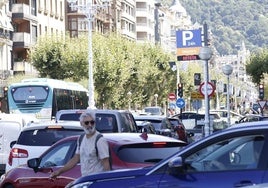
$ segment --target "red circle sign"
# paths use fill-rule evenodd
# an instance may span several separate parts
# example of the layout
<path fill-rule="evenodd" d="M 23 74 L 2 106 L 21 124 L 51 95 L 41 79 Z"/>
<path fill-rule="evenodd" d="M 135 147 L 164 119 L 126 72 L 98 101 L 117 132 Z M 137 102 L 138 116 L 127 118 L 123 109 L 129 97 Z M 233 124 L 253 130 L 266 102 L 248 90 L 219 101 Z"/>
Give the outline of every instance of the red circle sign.
<path fill-rule="evenodd" d="M 175 93 L 171 93 L 168 95 L 168 99 L 171 100 L 176 100 L 176 96 Z"/>
<path fill-rule="evenodd" d="M 215 88 L 213 84 L 211 82 L 207 82 L 207 93 L 209 97 L 213 95 L 215 90 Z M 201 85 L 200 83 L 199 91 L 204 97 L 205 93 L 205 82 L 204 81 Z"/>

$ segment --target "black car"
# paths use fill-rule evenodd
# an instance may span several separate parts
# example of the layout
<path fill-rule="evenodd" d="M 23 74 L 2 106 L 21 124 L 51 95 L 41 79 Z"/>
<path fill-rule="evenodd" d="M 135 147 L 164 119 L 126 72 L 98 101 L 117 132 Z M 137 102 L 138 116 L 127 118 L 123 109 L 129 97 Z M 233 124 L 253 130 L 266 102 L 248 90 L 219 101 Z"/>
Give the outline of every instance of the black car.
<path fill-rule="evenodd" d="M 139 121 L 150 122 L 154 127 L 156 131 L 156 134 L 172 137 L 175 137 L 175 133 L 170 121 L 169 122 L 168 117 L 164 116 L 152 115 L 141 115 L 139 116 L 134 116 L 134 118 L 136 122 Z"/>

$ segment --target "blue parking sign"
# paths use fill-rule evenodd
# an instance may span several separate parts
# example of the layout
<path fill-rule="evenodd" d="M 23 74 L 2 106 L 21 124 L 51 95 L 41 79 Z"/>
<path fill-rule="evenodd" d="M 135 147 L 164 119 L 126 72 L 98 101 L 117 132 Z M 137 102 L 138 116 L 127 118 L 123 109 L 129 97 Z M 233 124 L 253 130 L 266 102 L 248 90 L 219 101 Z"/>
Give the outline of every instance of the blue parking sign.
<path fill-rule="evenodd" d="M 201 47 L 202 45 L 201 29 L 196 29 L 198 30 L 182 30 L 176 31 L 176 42 L 177 48 L 188 48 L 197 47 Z"/>

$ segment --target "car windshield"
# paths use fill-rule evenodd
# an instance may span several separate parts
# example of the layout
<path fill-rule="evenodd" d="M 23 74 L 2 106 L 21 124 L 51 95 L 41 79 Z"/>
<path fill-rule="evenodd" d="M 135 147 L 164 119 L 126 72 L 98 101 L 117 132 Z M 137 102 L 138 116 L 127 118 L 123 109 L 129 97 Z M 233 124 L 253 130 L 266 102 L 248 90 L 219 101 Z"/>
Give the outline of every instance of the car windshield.
<path fill-rule="evenodd" d="M 83 133 L 83 130 L 77 129 L 36 129 L 32 130 L 22 131 L 18 139 L 17 144 L 35 146 L 50 146 L 59 140 L 66 137 L 75 135 L 79 135 Z"/>
<path fill-rule="evenodd" d="M 162 114 L 161 109 L 162 108 L 154 107 L 149 107 L 144 109 L 145 112 L 150 114 L 153 115 L 161 115 Z"/>

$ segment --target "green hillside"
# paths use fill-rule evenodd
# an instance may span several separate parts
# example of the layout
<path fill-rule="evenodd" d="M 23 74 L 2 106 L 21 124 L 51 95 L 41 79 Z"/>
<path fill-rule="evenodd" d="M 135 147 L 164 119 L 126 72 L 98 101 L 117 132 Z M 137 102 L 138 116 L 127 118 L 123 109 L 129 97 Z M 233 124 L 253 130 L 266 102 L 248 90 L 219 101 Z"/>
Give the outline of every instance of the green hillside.
<path fill-rule="evenodd" d="M 212 31 L 213 35 L 213 44 L 221 55 L 234 54 L 244 40 L 247 48 L 252 51 L 258 50 L 260 48 L 264 48 L 268 46 L 268 1 L 264 0 L 195 0 L 180 0 L 180 2 L 185 8 L 188 13 L 191 17 L 193 23 L 197 22 L 201 24 L 206 23 L 208 24 L 208 28 Z M 162 4 L 170 6 L 173 0 L 161 0 Z"/>

